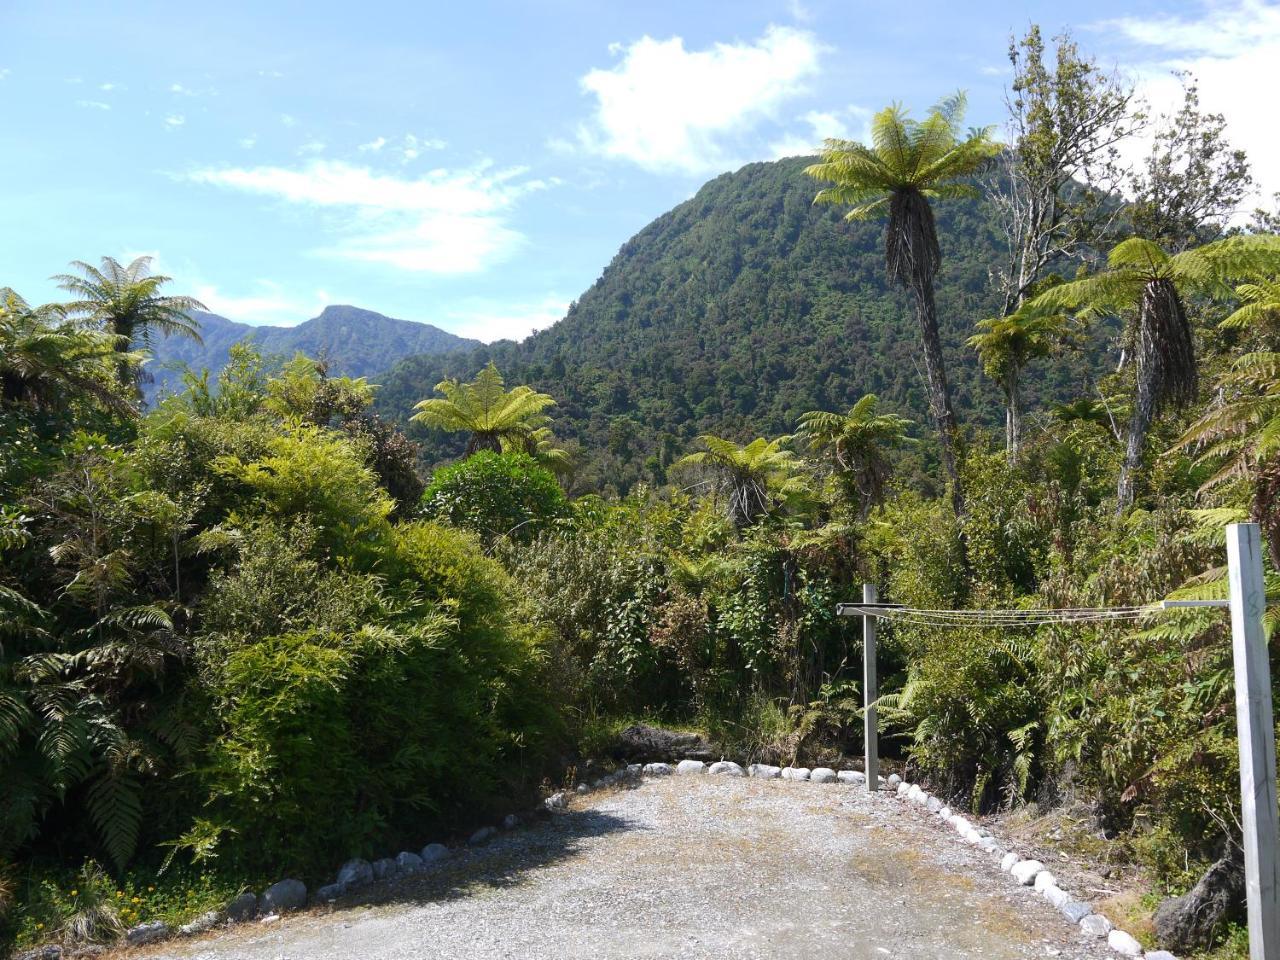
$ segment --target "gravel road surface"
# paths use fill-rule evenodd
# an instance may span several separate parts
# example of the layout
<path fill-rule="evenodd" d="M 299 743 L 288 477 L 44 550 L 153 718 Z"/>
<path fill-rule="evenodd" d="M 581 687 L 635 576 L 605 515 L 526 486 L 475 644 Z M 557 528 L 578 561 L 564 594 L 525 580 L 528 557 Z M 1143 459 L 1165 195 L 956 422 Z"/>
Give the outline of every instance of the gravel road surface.
<path fill-rule="evenodd" d="M 130 955 L 198 960 L 336 960 L 340 958 L 487 960 L 557 958 L 795 958 L 1019 960 L 1053 956 L 1076 960 L 1114 957 L 1099 941 L 1088 941 L 1033 891 L 1018 886 L 986 856 L 954 840 L 955 833 L 912 805 L 846 785 L 740 779 L 706 775 L 657 778 L 576 798 L 572 809 L 548 822 L 499 836 L 483 848 L 461 851 L 431 873 L 373 886 L 328 908 L 285 917 L 268 925 L 252 922 L 187 941 L 171 942 Z"/>

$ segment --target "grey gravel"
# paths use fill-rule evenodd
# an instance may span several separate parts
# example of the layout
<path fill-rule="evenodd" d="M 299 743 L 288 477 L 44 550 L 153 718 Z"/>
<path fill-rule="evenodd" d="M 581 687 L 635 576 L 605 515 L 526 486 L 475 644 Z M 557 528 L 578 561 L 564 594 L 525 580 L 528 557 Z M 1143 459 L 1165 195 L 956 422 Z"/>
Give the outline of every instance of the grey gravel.
<path fill-rule="evenodd" d="M 544 960 L 548 958 L 759 960 L 804 957 L 819 960 L 1028 960 L 1053 955 L 1070 960 L 1114 960 L 1103 941 L 1087 941 L 1040 896 L 1010 880 L 989 857 L 958 842 L 953 831 L 920 809 L 862 791 L 819 789 L 778 780 L 692 777 L 650 779 L 637 789 L 596 793 L 574 801 L 571 811 L 525 830 L 497 835 L 487 846 L 458 850 L 431 870 L 365 888 L 329 907 L 283 917 L 271 926 L 237 926 L 194 940 L 169 942 L 143 951 L 149 955 L 194 960 L 337 960 L 350 957 Z"/>

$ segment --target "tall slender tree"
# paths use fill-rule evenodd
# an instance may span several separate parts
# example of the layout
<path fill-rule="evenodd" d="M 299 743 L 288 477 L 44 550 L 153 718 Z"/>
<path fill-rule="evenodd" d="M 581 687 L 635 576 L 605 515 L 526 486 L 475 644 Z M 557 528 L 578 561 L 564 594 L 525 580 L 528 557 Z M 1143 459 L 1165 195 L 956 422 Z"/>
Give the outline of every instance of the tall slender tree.
<path fill-rule="evenodd" d="M 61 288 L 78 298 L 62 306 L 68 314 L 97 325 L 117 337 L 116 350 L 124 355 L 136 347 L 148 348 L 156 335 L 182 335 L 200 341 L 199 324 L 191 315 L 191 311 L 206 309 L 200 301 L 188 296 L 163 295 L 160 290 L 173 278 L 150 274 L 151 256 L 139 256 L 125 267 L 112 257 L 102 257 L 100 268 L 79 260 L 70 265 L 78 272 L 54 276 Z M 136 384 L 139 370 L 121 357 L 117 372 L 122 383 Z"/>
<path fill-rule="evenodd" d="M 1268 235 L 1230 237 L 1172 255 L 1151 240 L 1133 236 L 1117 245 L 1109 254 L 1107 267 L 1093 275 L 1054 287 L 1029 302 L 1029 309 L 1053 312 L 1069 310 L 1083 317 L 1106 315 L 1128 318 L 1128 333 L 1135 357 L 1135 386 L 1124 460 L 1117 486 L 1117 512 L 1123 512 L 1135 502 L 1135 477 L 1141 467 L 1148 430 L 1155 415 L 1166 405 L 1184 406 L 1196 398 L 1198 375 L 1192 329 L 1186 313 L 1185 297 L 1231 293 L 1228 281 L 1280 273 L 1280 238 Z"/>
<path fill-rule="evenodd" d="M 890 280 L 908 289 L 913 296 L 921 334 L 931 413 L 940 436 L 942 463 L 950 483 L 953 506 L 959 516 L 966 510 L 956 456 L 956 424 L 946 375 L 934 296 L 934 280 L 942 262 L 931 201 L 978 195 L 978 189 L 970 180 L 998 153 L 989 128 L 962 134 L 960 128 L 966 104 L 965 95 L 957 94 L 934 106 L 923 121 L 912 120 L 896 103 L 874 115 L 871 126 L 872 146 L 843 139 L 828 139 L 819 162 L 805 169 L 811 177 L 833 183 L 816 194 L 815 202 L 852 206 L 845 219 L 859 221 L 887 214 L 885 241 L 886 266 Z"/>
<path fill-rule="evenodd" d="M 882 498 L 892 470 L 888 454 L 893 449 L 916 441 L 906 433 L 913 422 L 897 415 L 877 413 L 878 399 L 873 393 L 860 398 L 847 413 L 811 411 L 802 415 L 797 437 L 806 442 L 810 449 L 829 457 L 849 500 L 859 505 L 860 515 L 863 519 Z"/>

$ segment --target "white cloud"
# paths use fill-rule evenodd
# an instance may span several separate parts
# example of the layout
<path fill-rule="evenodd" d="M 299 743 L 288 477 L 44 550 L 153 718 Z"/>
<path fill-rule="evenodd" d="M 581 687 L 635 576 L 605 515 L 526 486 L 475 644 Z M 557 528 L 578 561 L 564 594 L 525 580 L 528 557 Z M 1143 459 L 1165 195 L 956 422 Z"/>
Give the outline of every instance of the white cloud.
<path fill-rule="evenodd" d="M 180 114 L 173 114 L 165 117 L 164 120 L 165 125 L 170 128 L 177 128 L 183 126 L 185 123 L 185 117 Z"/>
<path fill-rule="evenodd" d="M 400 149 L 402 162 L 408 163 L 416 159 L 424 152 L 444 149 L 448 145 L 444 140 L 437 138 L 419 138 L 412 134 L 406 134 Z"/>
<path fill-rule="evenodd" d="M 123 89 L 119 84 L 112 82 L 106 82 L 99 85 L 99 90 L 106 92 L 110 92 L 119 89 Z"/>
<path fill-rule="evenodd" d="M 101 101 L 85 100 L 77 100 L 76 103 L 79 107 L 104 111 L 109 111 L 111 108 L 110 104 Z"/>
<path fill-rule="evenodd" d="M 770 144 L 769 148 L 771 157 L 775 159 L 791 156 L 815 155 L 821 148 L 824 140 L 829 138 L 850 139 L 855 136 L 846 119 L 860 118 L 865 121 L 870 112 L 858 106 L 850 106 L 841 111 L 809 111 L 799 119 L 811 128 L 808 135 L 789 134 L 785 137 Z"/>
<path fill-rule="evenodd" d="M 324 212 L 330 225 L 342 235 L 338 242 L 315 252 L 344 259 L 388 264 L 404 270 L 442 274 L 474 273 L 508 257 L 524 242 L 524 236 L 509 225 L 508 214 L 522 196 L 556 183 L 526 177 L 524 168 L 495 170 L 486 162 L 466 170 L 437 169 L 415 178 L 402 178 L 338 161 L 314 160 L 299 169 L 265 166 L 251 168 L 205 169 L 188 174 L 185 179 L 278 199 Z"/>
<path fill-rule="evenodd" d="M 6 78 L 10 75 L 12 71 L 8 68 L 0 68 L 0 80 L 4 80 Z"/>
<path fill-rule="evenodd" d="M 379 152 L 387 144 L 388 140 L 384 137 L 379 136 L 372 141 L 359 145 L 357 149 L 361 152 Z"/>
<path fill-rule="evenodd" d="M 256 135 L 252 135 L 242 138 L 238 142 L 240 147 L 244 149 L 251 149 L 256 145 L 257 139 Z"/>
<path fill-rule="evenodd" d="M 1188 17 L 1120 18 L 1095 25 L 1102 30 L 1116 31 L 1139 47 L 1136 69 L 1140 93 L 1148 100 L 1156 113 L 1172 113 L 1181 103 L 1181 86 L 1169 71 L 1188 70 L 1198 78 L 1203 110 L 1223 114 L 1228 123 L 1227 135 L 1232 144 L 1247 150 L 1256 177 L 1266 196 L 1280 189 L 1280 131 L 1273 122 L 1273 94 L 1265 78 L 1270 77 L 1280 59 L 1280 6 L 1255 0 L 1207 0 L 1198 15 Z"/>
<path fill-rule="evenodd" d="M 616 50 L 622 60 L 611 69 L 593 69 L 581 81 L 583 90 L 597 99 L 594 117 L 578 129 L 579 146 L 606 157 L 629 160 L 648 170 L 701 174 L 730 168 L 738 141 L 760 123 L 775 117 L 784 103 L 805 92 L 807 80 L 817 74 L 822 47 L 812 33 L 788 27 L 771 26 L 755 42 L 718 43 L 705 50 L 686 51 L 682 37 L 659 41 L 648 36 Z"/>
<path fill-rule="evenodd" d="M 296 118 L 291 115 L 286 113 L 287 114 L 281 114 L 280 119 L 281 123 L 286 127 L 292 127 L 296 126 L 298 122 Z"/>
<path fill-rule="evenodd" d="M 455 335 L 491 342 L 501 339 L 524 340 L 534 331 L 546 329 L 564 317 L 570 302 L 569 298 L 552 293 L 534 301 L 503 302 L 477 301 L 464 307 L 451 310 L 443 322 Z"/>
<path fill-rule="evenodd" d="M 297 150 L 300 155 L 318 154 L 322 152 L 326 149 L 326 143 L 317 139 L 312 139 L 301 145 Z"/>
<path fill-rule="evenodd" d="M 319 314 L 326 305 L 334 302 L 325 290 L 317 290 L 309 296 L 294 296 L 289 294 L 277 283 L 262 278 L 254 283 L 254 289 L 239 295 L 224 292 L 212 284 L 197 284 L 192 295 L 206 306 L 209 311 L 236 321 L 258 325 L 293 326 Z"/>

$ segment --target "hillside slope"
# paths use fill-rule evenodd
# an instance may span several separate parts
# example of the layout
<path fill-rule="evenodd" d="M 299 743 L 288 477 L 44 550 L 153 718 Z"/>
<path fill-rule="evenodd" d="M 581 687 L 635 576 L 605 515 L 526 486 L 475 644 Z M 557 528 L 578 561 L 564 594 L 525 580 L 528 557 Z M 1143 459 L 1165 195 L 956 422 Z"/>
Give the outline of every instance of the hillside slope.
<path fill-rule="evenodd" d="M 839 210 L 812 205 L 816 184 L 802 173 L 806 157 L 750 165 L 707 183 L 693 198 L 664 214 L 623 245 L 600 278 L 556 325 L 519 344 L 504 341 L 469 353 L 408 358 L 383 377 L 380 403 L 385 412 L 401 418 L 445 376 L 469 376 L 492 358 L 510 382 L 527 382 L 557 398 L 557 434 L 583 447 L 584 483 L 603 489 L 625 489 L 639 479 L 662 479 L 664 466 L 691 447 L 697 433 L 714 432 L 740 438 L 793 431 L 800 413 L 815 408 L 844 409 L 865 392 L 876 392 L 888 406 L 923 421 L 928 411 L 919 359 L 917 320 L 906 296 L 885 283 L 881 223 L 845 223 Z M 937 207 L 945 264 L 938 281 L 937 302 L 957 412 L 963 422 L 993 425 L 1002 419 L 1001 398 L 963 344 L 975 321 L 995 309 L 988 287 L 989 269 L 997 263 L 1003 239 L 987 203 L 967 200 Z M 1079 360 L 1031 370 L 1029 392 L 1057 394 L 1082 375 Z M 453 439 L 419 432 L 432 460 L 456 452 Z"/>
<path fill-rule="evenodd" d="M 157 393 L 178 383 L 178 364 L 185 364 L 197 371 L 204 367 L 215 373 L 226 363 L 230 346 L 250 336 L 264 354 L 290 356 L 299 351 L 313 357 L 327 357 L 334 375 L 369 376 L 388 370 L 396 361 L 407 356 L 472 350 L 480 345 L 479 341 L 459 337 L 428 324 L 401 320 L 352 306 L 329 305 L 318 316 L 292 327 L 255 326 L 232 321 L 218 315 L 196 311 L 194 315 L 200 322 L 203 343 L 177 337 L 157 340 L 149 370 L 156 379 L 149 392 Z"/>

